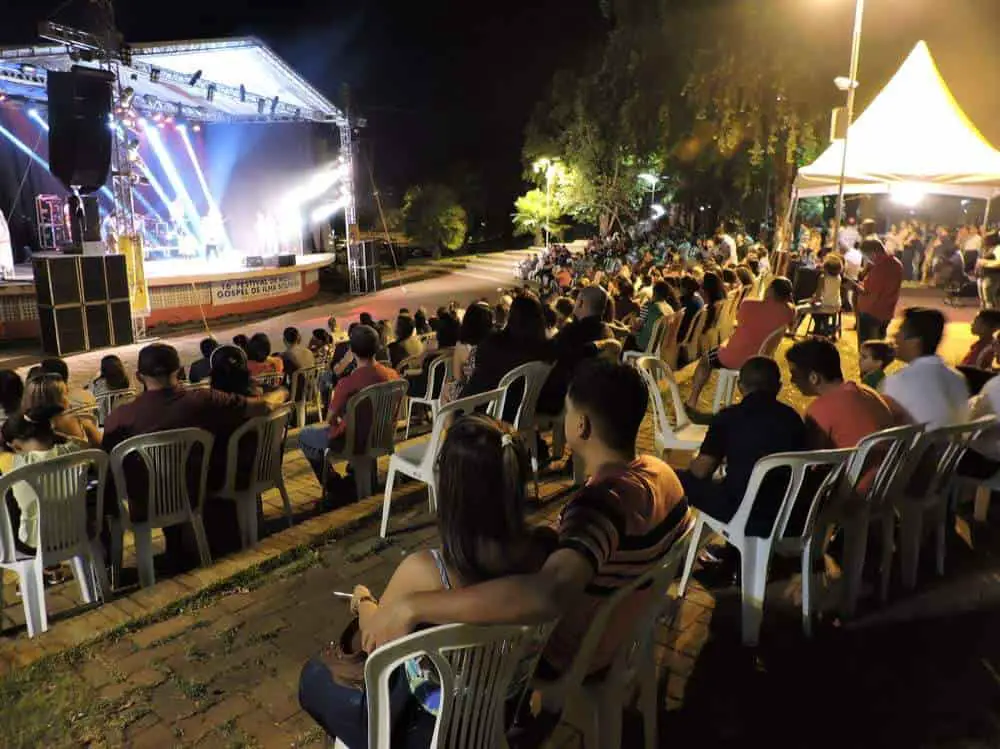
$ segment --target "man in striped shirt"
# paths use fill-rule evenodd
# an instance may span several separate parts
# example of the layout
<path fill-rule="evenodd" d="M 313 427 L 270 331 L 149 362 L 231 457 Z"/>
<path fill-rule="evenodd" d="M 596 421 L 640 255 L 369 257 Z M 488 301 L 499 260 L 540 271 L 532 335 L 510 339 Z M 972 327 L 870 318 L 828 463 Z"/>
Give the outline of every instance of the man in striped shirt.
<path fill-rule="evenodd" d="M 547 671 L 564 672 L 577 651 L 595 610 L 616 590 L 629 584 L 663 557 L 691 520 L 680 481 L 671 467 L 655 457 L 636 455 L 636 438 L 647 407 L 648 392 L 637 370 L 627 366 L 593 359 L 579 366 L 566 396 L 565 431 L 575 459 L 583 460 L 590 480 L 565 508 L 559 521 L 559 546 L 538 573 L 504 578 L 456 590 L 414 594 L 380 608 L 365 636 L 366 649 L 400 638 L 422 624 L 469 623 L 539 623 L 561 618 L 543 657 Z M 610 621 L 591 667 L 596 670 L 606 666 L 647 594 L 641 590 L 621 605 Z"/>

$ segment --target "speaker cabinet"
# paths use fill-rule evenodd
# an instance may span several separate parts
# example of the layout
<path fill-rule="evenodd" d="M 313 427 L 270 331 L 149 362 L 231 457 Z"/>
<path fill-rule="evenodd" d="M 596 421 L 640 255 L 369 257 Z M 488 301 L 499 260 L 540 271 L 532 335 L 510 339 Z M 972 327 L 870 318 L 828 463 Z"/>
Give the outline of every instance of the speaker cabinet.
<path fill-rule="evenodd" d="M 277 267 L 294 267 L 296 264 L 296 255 L 279 255 L 278 258 Z"/>
<path fill-rule="evenodd" d="M 88 347 L 92 349 L 109 347 L 115 343 L 112 333 L 109 304 L 105 303 L 89 304 L 84 306 Z"/>
<path fill-rule="evenodd" d="M 111 327 L 112 335 L 116 345 L 128 345 L 134 343 L 134 336 L 132 324 L 132 314 L 130 302 L 127 299 L 123 301 L 113 301 L 109 304 Z"/>
<path fill-rule="evenodd" d="M 88 350 L 86 332 L 86 321 L 84 315 L 84 308 L 78 305 L 73 307 L 57 308 L 39 308 L 39 315 L 43 349 L 46 354 L 58 356 L 82 352 Z"/>
<path fill-rule="evenodd" d="M 84 256 L 79 258 L 80 268 L 82 299 L 83 303 L 107 302 L 109 298 L 108 285 L 105 270 L 105 257 Z"/>
<path fill-rule="evenodd" d="M 108 123 L 112 108 L 112 73 L 74 65 L 70 72 L 50 71 L 47 77 L 47 93 L 49 109 L 49 154 L 50 170 L 67 188 L 78 187 L 82 193 L 93 193 L 107 182 L 111 166 L 112 148 L 112 136 Z"/>

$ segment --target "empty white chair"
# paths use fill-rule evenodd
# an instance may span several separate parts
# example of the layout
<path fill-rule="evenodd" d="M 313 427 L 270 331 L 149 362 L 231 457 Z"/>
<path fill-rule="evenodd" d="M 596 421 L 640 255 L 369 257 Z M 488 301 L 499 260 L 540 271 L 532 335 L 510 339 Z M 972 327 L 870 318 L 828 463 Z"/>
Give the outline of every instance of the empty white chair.
<path fill-rule="evenodd" d="M 975 421 L 926 431 L 917 440 L 908 457 L 910 463 L 908 484 L 895 500 L 900 523 L 900 559 L 903 585 L 906 590 L 913 590 L 916 585 L 917 569 L 925 519 L 932 524 L 935 535 L 935 558 L 937 575 L 943 575 L 947 532 L 946 524 L 948 507 L 957 466 L 967 449 L 986 431 L 996 427 L 996 416 L 987 416 Z"/>
<path fill-rule="evenodd" d="M 499 382 L 498 388 L 504 391 L 497 413 L 498 418 L 503 419 L 506 413 L 508 400 L 511 396 L 511 390 L 518 382 L 523 383 L 523 390 L 517 410 L 510 425 L 523 437 L 531 457 L 532 468 L 534 476 L 536 497 L 539 497 L 538 474 L 538 457 L 536 417 L 537 403 L 543 387 L 554 366 L 544 362 L 528 362 L 508 372 Z"/>
<path fill-rule="evenodd" d="M 365 683 L 368 700 L 369 748 L 387 749 L 400 743 L 392 737 L 393 712 L 390 702 L 390 680 L 401 665 L 412 658 L 421 657 L 428 659 L 439 675 L 441 690 L 440 709 L 430 746 L 457 749 L 503 749 L 507 747 L 505 718 L 507 705 L 524 691 L 553 625 L 530 626 L 508 625 L 478 626 L 450 624 L 415 633 L 379 648 L 369 656 L 365 664 Z M 335 747 L 346 747 L 339 740 Z"/>
<path fill-rule="evenodd" d="M 720 368 L 713 401 L 713 413 L 717 413 L 735 402 L 736 389 L 739 377 L 739 370 Z M 787 329 L 782 327 L 772 332 L 765 340 L 758 351 L 757 355 L 772 358 L 776 351 Z"/>
<path fill-rule="evenodd" d="M 250 419 L 233 432 L 227 446 L 226 480 L 222 489 L 212 496 L 219 499 L 233 501 L 236 506 L 242 548 L 247 548 L 256 544 L 258 539 L 258 502 L 263 492 L 276 488 L 282 497 L 285 515 L 289 525 L 293 524 L 292 507 L 283 479 L 282 469 L 285 430 L 292 411 L 292 404 L 286 404 L 267 415 Z M 249 474 L 240 472 L 239 445 L 247 438 L 253 438 L 255 447 Z"/>
<path fill-rule="evenodd" d="M 296 370 L 292 376 L 290 399 L 295 406 L 296 421 L 298 428 L 306 425 L 309 410 L 314 408 L 317 414 L 317 418 L 322 420 L 324 411 L 321 394 L 320 378 L 324 370 L 318 366 Z"/>
<path fill-rule="evenodd" d="M 387 538 L 389 515 L 393 488 L 396 474 L 400 473 L 427 484 L 429 506 L 432 513 L 436 512 L 437 504 L 437 458 L 444 440 L 445 431 L 455 416 L 470 413 L 480 408 L 486 408 L 489 414 L 495 416 L 499 413 L 499 406 L 505 392 L 500 389 L 490 391 L 451 402 L 440 409 L 434 422 L 432 431 L 427 441 L 403 447 L 390 458 L 384 496 L 383 512 L 380 533 L 382 538 Z"/>
<path fill-rule="evenodd" d="M 202 519 L 210 458 L 215 436 L 202 429 L 188 428 L 153 433 L 130 438 L 117 445 L 110 454 L 110 462 L 120 507 L 120 517 L 112 523 L 112 570 L 116 584 L 122 561 L 123 530 L 130 527 L 134 536 L 140 586 L 147 587 L 155 583 L 152 546 L 152 529 L 187 524 L 192 526 L 202 567 L 211 564 L 211 557 Z M 138 459 L 145 468 L 145 481 L 140 487 L 128 487 L 124 462 Z M 189 492 L 188 467 L 192 459 L 198 460 L 194 496 Z M 196 447 L 200 454 L 193 456 Z"/>
<path fill-rule="evenodd" d="M 584 749 L 617 749 L 621 746 L 622 712 L 626 700 L 635 688 L 638 693 L 638 704 L 643 716 L 645 748 L 652 749 L 657 746 L 658 682 L 654 645 L 657 620 L 675 600 L 668 596 L 668 589 L 679 573 L 693 537 L 693 525 L 684 530 L 661 561 L 628 585 L 615 592 L 596 612 L 569 669 L 558 680 L 546 681 L 536 678 L 533 686 L 540 692 L 546 709 L 562 709 L 561 718 L 577 726 L 583 734 Z M 593 658 L 604 637 L 606 628 L 617 607 L 640 589 L 646 591 L 648 603 L 637 614 L 628 633 L 622 639 L 609 667 L 598 675 L 588 676 L 594 669 Z"/>
<path fill-rule="evenodd" d="M 851 455 L 851 449 L 776 454 L 761 459 L 756 464 L 740 507 L 730 521 L 725 522 L 698 511 L 693 540 L 689 548 L 678 595 L 683 594 L 697 555 L 697 548 L 705 527 L 720 534 L 739 551 L 741 558 L 742 636 L 744 645 L 756 645 L 759 637 L 769 565 L 772 553 L 801 557 L 802 573 L 802 606 L 803 628 L 807 635 L 811 632 L 812 565 L 822 550 L 822 544 L 813 539 L 818 507 L 837 487 L 843 474 L 842 467 Z M 747 536 L 747 524 L 767 474 L 779 469 L 782 475 L 791 473 L 775 522 L 768 537 Z M 801 502 L 808 503 L 809 509 L 801 535 L 786 537 L 786 529 L 793 510 Z M 829 471 L 817 489 L 804 481 L 815 470 L 826 467 Z"/>
<path fill-rule="evenodd" d="M 99 426 L 103 427 L 107 417 L 117 406 L 133 401 L 136 397 L 136 390 L 126 388 L 124 389 L 106 391 L 96 396 L 97 406 L 97 419 Z"/>
<path fill-rule="evenodd" d="M 394 454 L 397 421 L 408 386 L 406 380 L 400 379 L 368 386 L 352 396 L 348 402 L 345 419 L 347 426 L 342 450 L 338 452 L 328 448 L 324 454 L 322 487 L 326 488 L 328 471 L 332 462 L 347 461 L 353 469 L 359 499 L 371 496 L 377 473 L 377 458 Z M 367 433 L 361 432 L 359 428 L 365 422 L 368 427 Z M 359 413 L 365 416 L 365 420 L 359 420 Z"/>
<path fill-rule="evenodd" d="M 427 406 L 430 410 L 432 422 L 435 418 L 440 407 L 440 395 L 445 383 L 452 378 L 452 355 L 450 352 L 435 357 L 429 366 L 425 392 L 419 395 L 410 393 L 408 400 L 405 438 L 409 440 L 409 434 L 414 404 Z"/>
<path fill-rule="evenodd" d="M 662 454 L 672 450 L 697 451 L 707 435 L 708 425 L 698 425 L 691 422 L 684 407 L 678 386 L 672 372 L 661 360 L 650 356 L 646 356 L 633 361 L 645 381 L 653 407 L 655 422 L 655 442 L 658 453 Z M 674 415 L 673 423 L 668 413 L 662 389 L 665 385 Z"/>
<path fill-rule="evenodd" d="M 43 570 L 49 566 L 70 561 L 84 601 L 92 604 L 103 598 L 108 586 L 99 535 L 102 519 L 102 506 L 108 462 L 107 455 L 99 450 L 84 450 L 15 469 L 0 478 L 0 569 L 10 570 L 18 576 L 28 633 L 31 638 L 48 629 Z M 14 539 L 17 532 L 11 525 L 4 497 L 15 487 L 29 489 L 35 493 L 38 502 L 37 527 L 38 544 L 34 556 L 23 554 L 16 549 Z M 94 533 L 88 531 L 87 492 L 89 484 L 96 493 Z"/>

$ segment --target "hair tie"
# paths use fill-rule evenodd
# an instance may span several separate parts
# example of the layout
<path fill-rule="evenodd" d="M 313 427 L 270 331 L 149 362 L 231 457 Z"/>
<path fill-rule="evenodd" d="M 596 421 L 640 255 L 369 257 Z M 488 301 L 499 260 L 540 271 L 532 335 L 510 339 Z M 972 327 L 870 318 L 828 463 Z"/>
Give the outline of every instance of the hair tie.
<path fill-rule="evenodd" d="M 509 447 L 513 445 L 513 439 L 511 435 L 507 433 L 504 433 L 501 438 L 501 447 L 504 448 Z"/>
<path fill-rule="evenodd" d="M 22 416 L 25 421 L 29 423 L 35 423 L 35 422 L 26 412 L 22 414 Z"/>

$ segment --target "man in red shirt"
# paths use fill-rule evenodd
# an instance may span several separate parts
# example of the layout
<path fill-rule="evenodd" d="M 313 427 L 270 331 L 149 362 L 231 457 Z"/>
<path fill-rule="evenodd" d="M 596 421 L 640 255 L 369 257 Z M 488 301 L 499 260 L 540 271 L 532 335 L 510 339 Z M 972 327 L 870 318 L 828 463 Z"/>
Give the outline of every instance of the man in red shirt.
<path fill-rule="evenodd" d="M 692 389 L 686 404 L 688 410 L 696 410 L 701 393 L 710 378 L 712 370 L 721 368 L 739 370 L 749 359 L 762 353 L 761 348 L 771 335 L 790 326 L 795 318 L 795 311 L 792 305 L 793 289 L 790 281 L 783 277 L 777 277 L 771 283 L 763 301 L 748 300 L 739 305 L 737 327 L 728 341 L 721 346 L 711 350 L 700 360 L 692 380 Z"/>
<path fill-rule="evenodd" d="M 872 258 L 872 264 L 862 282 L 857 285 L 858 297 L 857 310 L 858 314 L 857 325 L 859 345 L 868 340 L 885 338 L 889 324 L 893 318 L 900 294 L 903 277 L 903 267 L 899 260 L 888 254 L 882 242 L 876 238 L 864 240 L 861 247 L 863 254 Z"/>
<path fill-rule="evenodd" d="M 303 428 L 299 436 L 299 445 L 320 481 L 322 482 L 324 453 L 327 448 L 342 450 L 347 429 L 346 412 L 348 403 L 351 397 L 367 387 L 399 378 L 399 374 L 394 370 L 374 360 L 379 347 L 379 336 L 375 329 L 366 325 L 354 325 L 349 335 L 351 353 L 356 363 L 355 369 L 347 376 L 337 382 L 329 409 L 329 424 Z M 359 440 L 368 432 L 364 427 L 358 429 Z"/>

